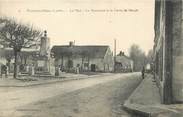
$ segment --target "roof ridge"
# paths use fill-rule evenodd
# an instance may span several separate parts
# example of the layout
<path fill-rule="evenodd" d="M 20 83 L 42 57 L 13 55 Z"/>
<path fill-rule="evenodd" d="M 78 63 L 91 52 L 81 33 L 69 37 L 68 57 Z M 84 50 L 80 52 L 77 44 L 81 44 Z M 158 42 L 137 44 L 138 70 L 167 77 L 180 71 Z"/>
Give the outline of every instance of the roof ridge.
<path fill-rule="evenodd" d="M 84 47 L 88 46 L 95 47 L 93 46 L 102 47 L 109 47 L 109 45 L 75 45 L 72 47 Z M 64 47 L 68 46 L 69 48 L 69 45 L 55 45 L 52 47 L 57 47 L 66 46 Z"/>

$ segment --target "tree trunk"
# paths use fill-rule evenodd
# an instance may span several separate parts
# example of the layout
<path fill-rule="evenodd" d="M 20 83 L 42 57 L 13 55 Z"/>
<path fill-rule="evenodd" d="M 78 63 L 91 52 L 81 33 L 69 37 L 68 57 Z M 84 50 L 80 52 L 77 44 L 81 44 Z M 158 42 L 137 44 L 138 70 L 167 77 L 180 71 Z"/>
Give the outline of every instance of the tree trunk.
<path fill-rule="evenodd" d="M 17 52 L 18 51 L 14 50 L 14 57 L 15 55 L 14 64 L 14 75 L 13 75 L 16 80 L 17 76 Z"/>
<path fill-rule="evenodd" d="M 90 71 L 90 57 L 88 57 L 88 71 Z"/>
<path fill-rule="evenodd" d="M 7 59 L 8 72 L 9 74 L 10 72 L 10 67 L 11 59 Z"/>
<path fill-rule="evenodd" d="M 82 73 L 84 69 L 83 70 L 84 66 L 83 63 L 84 65 L 84 57 L 82 57 L 82 61 L 81 68 Z"/>
<path fill-rule="evenodd" d="M 18 56 L 20 57 L 21 64 L 23 64 L 23 57 L 22 56 Z"/>

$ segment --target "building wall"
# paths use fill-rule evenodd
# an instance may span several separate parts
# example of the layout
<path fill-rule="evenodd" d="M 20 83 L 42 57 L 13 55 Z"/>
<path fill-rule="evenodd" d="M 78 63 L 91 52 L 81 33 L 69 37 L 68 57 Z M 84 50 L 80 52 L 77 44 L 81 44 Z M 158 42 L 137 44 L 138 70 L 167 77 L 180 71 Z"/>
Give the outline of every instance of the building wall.
<path fill-rule="evenodd" d="M 109 47 L 106 52 L 106 56 L 105 54 L 103 62 L 104 64 L 104 71 L 113 71 L 114 69 L 114 60 L 113 55 Z"/>
<path fill-rule="evenodd" d="M 116 62 L 117 62 L 115 66 L 115 72 L 132 72 L 133 70 L 133 61 L 125 56 L 126 55 L 119 55 L 117 56 L 116 57 Z"/>
<path fill-rule="evenodd" d="M 63 62 L 63 66 L 66 71 L 68 68 L 68 60 L 72 60 L 73 64 L 72 68 L 70 69 L 74 69 L 79 65 L 81 69 L 81 66 L 83 70 L 86 71 L 90 71 L 91 69 L 91 64 L 95 64 L 96 66 L 96 71 L 103 71 L 104 69 L 104 67 L 103 60 L 99 58 L 90 58 L 88 62 L 88 60 L 84 60 L 82 63 L 82 58 L 80 57 L 75 58 L 63 57 L 62 59 L 62 57 L 58 59 L 57 63 L 59 64 L 56 64 L 61 66 Z M 88 66 L 85 65 L 85 64 L 89 64 L 89 67 L 88 69 Z"/>
<path fill-rule="evenodd" d="M 165 2 L 162 0 L 161 1 L 157 0 L 156 0 L 155 5 L 155 31 L 154 48 L 154 53 L 155 57 L 154 55 L 155 66 L 154 70 L 155 70 L 154 74 L 159 87 L 161 96 L 162 98 L 161 100 L 163 101 L 163 91 L 165 78 L 164 74 L 165 68 L 165 63 L 164 65 L 165 61 L 164 62 L 165 58 Z"/>
<path fill-rule="evenodd" d="M 156 9 L 155 14 L 155 32 L 154 49 L 155 73 L 155 77 L 158 82 L 160 89 L 162 100 L 163 103 L 182 102 L 183 102 L 183 50 L 183 28 L 182 21 L 183 14 L 182 10 L 183 6 L 182 4 L 182 0 L 161 0 L 155 4 Z"/>
<path fill-rule="evenodd" d="M 183 70 L 183 24 L 182 26 L 183 16 L 182 11 L 183 5 L 181 0 L 177 1 L 174 1 L 173 4 L 173 25 L 172 29 L 173 47 L 173 77 L 172 81 L 173 91 L 173 101 L 176 102 L 183 102 Z"/>
<path fill-rule="evenodd" d="M 80 57 L 68 57 L 66 56 L 58 58 L 57 62 L 56 60 L 56 65 L 60 66 L 63 65 L 64 69 L 68 69 L 68 60 L 72 60 L 73 64 L 73 67 L 70 69 L 75 69 L 79 64 L 80 68 L 82 68 L 83 71 L 91 71 L 91 66 L 93 63 L 96 67 L 95 66 L 96 70 L 96 71 L 107 72 L 112 71 L 113 69 L 113 60 L 112 56 L 108 56 L 108 54 L 106 57 L 102 58 L 94 58 L 90 57 L 88 61 L 88 57 L 84 58 Z M 86 65 L 88 64 L 89 66 Z M 109 57 L 111 58 L 108 58 Z"/>

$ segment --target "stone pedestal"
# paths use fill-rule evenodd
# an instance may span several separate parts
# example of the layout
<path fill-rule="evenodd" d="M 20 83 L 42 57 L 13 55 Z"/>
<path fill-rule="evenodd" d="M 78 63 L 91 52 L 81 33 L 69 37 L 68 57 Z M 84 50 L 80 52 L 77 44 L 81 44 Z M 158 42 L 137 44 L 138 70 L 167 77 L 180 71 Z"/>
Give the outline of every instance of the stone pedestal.
<path fill-rule="evenodd" d="M 29 66 L 29 75 L 34 76 L 32 75 L 36 75 L 35 74 L 34 66 Z"/>
<path fill-rule="evenodd" d="M 76 74 L 79 74 L 79 67 L 76 67 Z"/>
<path fill-rule="evenodd" d="M 55 76 L 59 76 L 59 70 L 60 72 L 59 68 L 60 67 L 55 67 Z"/>

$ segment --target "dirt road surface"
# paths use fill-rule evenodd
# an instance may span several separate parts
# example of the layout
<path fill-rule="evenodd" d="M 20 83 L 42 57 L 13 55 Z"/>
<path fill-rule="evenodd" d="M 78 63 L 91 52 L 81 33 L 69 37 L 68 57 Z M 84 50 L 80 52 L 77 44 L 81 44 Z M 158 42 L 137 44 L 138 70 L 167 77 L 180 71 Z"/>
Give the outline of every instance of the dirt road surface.
<path fill-rule="evenodd" d="M 93 78 L 63 82 L 44 85 L 20 88 L 0 88 L 0 92 L 1 96 L 0 98 L 1 102 L 0 113 L 0 117 L 132 117 L 128 113 L 122 110 L 121 106 L 124 102 L 130 95 L 136 87 L 137 87 L 141 80 L 139 73 L 129 73 L 127 74 L 114 74 L 106 76 L 101 76 Z"/>

